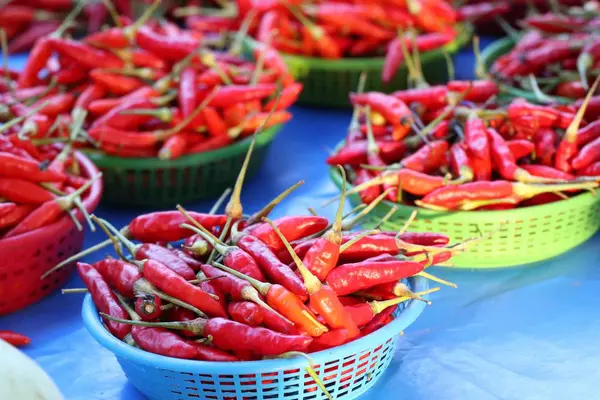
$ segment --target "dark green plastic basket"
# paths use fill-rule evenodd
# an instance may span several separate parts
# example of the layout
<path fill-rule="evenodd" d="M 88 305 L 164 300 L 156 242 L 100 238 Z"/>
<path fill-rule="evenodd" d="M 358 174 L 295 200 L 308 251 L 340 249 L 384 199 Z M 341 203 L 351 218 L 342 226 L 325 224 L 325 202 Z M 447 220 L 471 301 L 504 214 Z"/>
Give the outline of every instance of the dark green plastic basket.
<path fill-rule="evenodd" d="M 490 237 L 469 247 L 466 252 L 455 255 L 451 261 L 458 268 L 486 269 L 518 266 L 548 259 L 572 249 L 592 237 L 600 227 L 600 197 L 591 193 L 583 193 L 569 199 L 543 205 L 498 211 L 437 211 L 385 201 L 378 205 L 362 224 L 365 229 L 372 228 L 385 216 L 394 204 L 399 209 L 380 229 L 395 231 L 400 230 L 414 210 L 418 210 L 417 219 L 409 226 L 409 231 L 426 232 L 439 232 L 448 235 L 452 244 L 489 232 L 497 231 Z M 341 187 L 342 178 L 337 168 L 330 168 L 330 175 L 336 186 Z M 353 205 L 361 204 L 361 199 L 357 193 L 348 197 Z"/>
<path fill-rule="evenodd" d="M 487 71 L 489 71 L 497 59 L 510 52 L 515 45 L 515 41 L 512 38 L 508 37 L 496 41 L 487 46 L 482 53 L 482 61 Z M 499 82 L 500 86 L 501 95 L 503 99 L 523 98 L 532 103 L 538 103 L 536 96 L 531 92 L 510 86 L 507 86 Z M 556 96 L 552 96 L 558 103 L 570 104 L 574 101 L 567 98 Z"/>
<path fill-rule="evenodd" d="M 357 88 L 361 72 L 368 72 L 365 91 L 375 91 L 388 93 L 406 88 L 408 71 L 405 65 L 401 66 L 392 81 L 386 84 L 381 81 L 381 74 L 384 63 L 384 58 L 351 58 L 336 60 L 328 60 L 320 58 L 289 55 L 284 54 L 283 57 L 292 74 L 304 87 L 298 101 L 299 104 L 333 107 L 342 107 L 349 106 L 348 94 Z M 442 48 L 422 54 L 421 59 L 424 74 L 428 82 L 433 83 L 445 82 L 448 78 L 447 63 L 443 53 L 454 54 L 469 41 L 473 28 L 469 25 L 461 25 L 458 27 L 459 35 L 455 40 Z M 247 38 L 244 43 L 244 51 L 248 55 L 256 44 L 254 40 Z"/>
<path fill-rule="evenodd" d="M 198 154 L 184 156 L 174 160 L 160 160 L 156 158 L 120 158 L 97 153 L 89 152 L 89 158 L 103 171 L 104 189 L 102 200 L 115 205 L 130 207 L 171 207 L 177 203 L 184 203 L 218 197 L 227 188 L 234 184 L 251 142 L 251 136 L 225 148 Z M 249 178 L 257 173 L 266 155 L 267 149 L 282 126 L 274 126 L 257 135 L 255 147 L 248 167 L 247 176 Z"/>

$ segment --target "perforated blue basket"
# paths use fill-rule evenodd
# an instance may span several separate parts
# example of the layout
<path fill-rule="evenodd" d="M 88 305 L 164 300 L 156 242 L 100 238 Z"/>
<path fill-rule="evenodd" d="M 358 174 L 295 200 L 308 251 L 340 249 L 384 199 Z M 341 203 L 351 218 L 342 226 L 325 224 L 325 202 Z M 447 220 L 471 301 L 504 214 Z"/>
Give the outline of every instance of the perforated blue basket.
<path fill-rule="evenodd" d="M 267 400 L 274 399 L 297 400 L 311 400 L 326 399 L 325 395 L 305 371 L 308 362 L 303 358 L 227 363 L 223 363 L 176 359 L 153 354 L 130 346 L 113 337 L 104 326 L 89 294 L 83 302 L 82 314 L 84 325 L 96 340 L 114 354 L 129 380 L 140 391 L 151 400 L 180 400 L 199 399 L 222 400 Z M 425 308 L 425 303 L 413 300 L 401 304 L 397 310 L 396 317 L 391 323 L 365 337 L 342 346 L 309 355 L 316 364 L 314 368 L 332 396 L 337 399 L 355 399 L 374 385 L 389 365 L 394 354 L 399 333 L 413 323 Z M 424 278 L 416 277 L 405 281 L 415 293 L 428 290 L 428 285 Z"/>

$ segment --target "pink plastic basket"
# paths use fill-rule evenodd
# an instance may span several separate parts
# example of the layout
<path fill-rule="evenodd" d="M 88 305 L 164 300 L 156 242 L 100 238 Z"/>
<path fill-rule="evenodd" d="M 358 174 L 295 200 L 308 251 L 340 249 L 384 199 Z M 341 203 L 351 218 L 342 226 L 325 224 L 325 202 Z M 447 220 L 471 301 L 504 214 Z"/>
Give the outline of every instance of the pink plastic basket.
<path fill-rule="evenodd" d="M 65 215 L 62 219 L 48 226 L 17 236 L 6 239 L 0 241 L 0 308 L 0 315 L 8 314 L 37 302 L 65 283 L 74 270 L 74 263 L 51 274 L 44 279 L 40 280 L 41 275 L 61 261 L 81 251 L 83 246 L 84 232 L 78 231 L 69 216 Z M 102 181 L 99 179 L 93 184 L 89 193 L 83 200 L 86 209 L 91 212 L 98 206 L 102 191 Z M 84 176 L 89 177 L 96 175 L 99 171 L 89 159 L 78 152 L 76 156 L 82 168 Z M 81 222 L 84 216 L 77 210 L 77 217 Z"/>

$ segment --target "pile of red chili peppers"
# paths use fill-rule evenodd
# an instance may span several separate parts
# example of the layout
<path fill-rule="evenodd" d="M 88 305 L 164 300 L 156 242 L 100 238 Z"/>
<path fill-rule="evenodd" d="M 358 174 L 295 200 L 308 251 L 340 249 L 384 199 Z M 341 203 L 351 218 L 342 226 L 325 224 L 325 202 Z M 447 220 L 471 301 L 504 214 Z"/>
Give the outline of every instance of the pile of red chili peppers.
<path fill-rule="evenodd" d="M 284 123 L 292 117 L 287 108 L 294 103 L 302 88 L 291 76 L 278 53 L 272 47 L 260 46 L 255 51 L 255 63 L 241 57 L 241 38 L 187 30 L 169 22 L 147 22 L 160 1 L 156 0 L 136 22 L 120 16 L 121 26 L 101 30 L 78 41 L 63 37 L 67 20 L 61 28 L 37 41 L 21 74 L 5 71 L 0 76 L 0 120 L 10 121 L 10 129 L 24 138 L 48 141 L 73 141 L 73 146 L 97 149 L 106 154 L 122 157 L 158 157 L 162 159 L 173 159 L 186 154 L 199 153 L 225 147 L 251 134 L 271 115 L 267 127 Z M 69 17 L 73 20 L 77 14 L 76 9 Z"/>
<path fill-rule="evenodd" d="M 81 200 L 98 176 L 91 178 L 81 175 L 80 165 L 69 146 L 58 144 L 34 145 L 35 141 L 27 139 L 20 139 L 17 133 L 0 136 L 0 239 L 17 236 L 51 224 L 68 213 L 78 228 L 83 229 L 72 211 L 77 207 L 86 215 L 86 210 Z M 1 131 L 4 125 L 0 125 Z"/>
<path fill-rule="evenodd" d="M 375 2 L 366 0 L 356 1 L 334 1 L 324 0 L 309 2 L 294 0 L 255 1 L 250 0 L 237 0 L 240 17 L 250 20 L 250 32 L 259 42 L 271 44 L 283 53 L 330 59 L 339 59 L 345 57 L 386 57 L 385 64 L 382 74 L 383 81 L 390 81 L 403 62 L 402 45 L 424 52 L 437 49 L 453 41 L 457 37 L 455 11 L 446 0 L 413 0 L 403 1 L 387 0 Z"/>
<path fill-rule="evenodd" d="M 305 216 L 286 216 L 270 220 L 268 216 L 274 207 L 302 183 L 295 184 L 259 211 L 249 216 L 243 214 L 239 196 L 245 171 L 242 170 L 224 213 L 217 213 L 228 192 L 221 198 L 209 213 L 187 211 L 179 206 L 177 211 L 154 212 L 138 216 L 120 231 L 103 220 L 92 217 L 111 239 L 65 261 L 65 264 L 112 243 L 120 258 L 107 258 L 92 264 L 78 263 L 78 271 L 108 329 L 115 337 L 150 352 L 176 358 L 231 362 L 245 360 L 254 360 L 296 352 L 310 353 L 341 345 L 365 336 L 391 322 L 399 304 L 410 299 L 425 301 L 421 296 L 436 290 L 414 294 L 401 280 L 417 275 L 446 284 L 450 284 L 423 271 L 430 265 L 447 263 L 455 252 L 464 250 L 466 245 L 448 246 L 450 240 L 445 234 L 370 231 L 350 232 L 353 226 L 381 201 L 381 197 L 368 206 L 362 206 L 343 216 L 344 195 L 341 199 L 334 222 L 316 214 Z"/>
<path fill-rule="evenodd" d="M 597 80 L 580 106 L 536 105 L 521 99 L 512 100 L 508 105 L 501 105 L 494 101 L 499 88 L 494 81 L 482 79 L 475 81 L 451 81 L 444 85 L 430 86 L 420 80 L 415 88 L 396 92 L 389 95 L 374 92 L 350 94 L 355 111 L 345 142 L 327 161 L 330 165 L 344 165 L 354 186 L 350 193 L 358 193 L 365 204 L 383 194 L 389 201 L 439 210 L 497 210 L 550 203 L 597 187 L 600 175 L 600 109 L 593 105 L 591 95 L 599 85 Z"/>
<path fill-rule="evenodd" d="M 68 13 L 75 7 L 82 7 L 82 14 L 69 29 L 79 31 L 83 28 L 88 32 L 95 32 L 100 29 L 103 24 L 109 21 L 109 10 L 103 2 L 82 2 L 77 6 L 77 2 L 70 0 L 8 0 L 8 2 L 4 1 L 0 7 L 0 29 L 4 29 L 8 45 L 9 53 L 18 53 L 30 50 L 38 39 L 50 34 L 58 28 Z M 121 15 L 133 17 L 132 0 L 112 0 L 113 9 Z"/>
<path fill-rule="evenodd" d="M 546 13 L 529 16 L 521 21 L 524 31 L 511 34 L 519 40 L 511 51 L 496 60 L 491 70 L 492 75 L 503 84 L 527 90 L 534 94 L 540 103 L 550 103 L 557 100 L 554 96 L 570 99 L 580 99 L 585 97 L 591 83 L 600 73 L 600 3 L 596 1 L 588 1 L 584 7 L 573 7 L 558 13 Z"/>

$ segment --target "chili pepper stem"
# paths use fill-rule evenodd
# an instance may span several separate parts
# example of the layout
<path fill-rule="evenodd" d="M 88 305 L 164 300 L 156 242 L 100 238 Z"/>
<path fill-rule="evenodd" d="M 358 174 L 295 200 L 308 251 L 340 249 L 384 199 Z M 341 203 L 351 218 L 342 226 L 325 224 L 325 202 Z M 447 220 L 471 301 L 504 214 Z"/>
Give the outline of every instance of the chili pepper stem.
<path fill-rule="evenodd" d="M 138 246 L 136 245 L 123 235 L 111 224 L 107 221 L 103 219 L 99 218 L 94 218 L 93 216 L 94 221 L 99 222 L 105 225 L 125 246 L 128 250 L 132 256 L 135 256 L 136 250 Z"/>
<path fill-rule="evenodd" d="M 416 274 L 416 275 L 433 281 L 449 287 L 457 288 L 459 287 L 455 284 L 451 282 L 447 281 L 435 276 L 423 271 L 420 272 Z"/>
<path fill-rule="evenodd" d="M 394 295 L 401 297 L 407 297 L 418 300 L 426 302 L 430 305 L 432 303 L 422 297 L 423 295 L 433 293 L 438 291 L 441 289 L 438 287 L 432 288 L 426 291 L 416 293 L 410 290 L 406 284 L 402 283 L 398 283 L 394 288 Z"/>
<path fill-rule="evenodd" d="M 103 222 L 94 215 L 92 215 L 91 218 L 94 222 L 96 222 L 109 238 L 109 239 L 113 244 L 114 249 L 117 254 L 121 259 L 126 260 L 126 258 L 122 252 L 122 248 L 121 243 L 117 238 L 115 235 L 113 235 Z"/>
<path fill-rule="evenodd" d="M 43 280 L 51 274 L 67 265 L 72 263 L 82 258 L 99 250 L 103 249 L 113 243 L 109 238 L 103 242 L 97 244 L 64 260 L 52 268 L 41 275 L 40 279 Z M 123 235 L 127 236 L 128 232 L 128 228 L 124 227 L 121 231 Z"/>
<path fill-rule="evenodd" d="M 279 317 L 290 323 L 293 323 L 279 313 L 261 299 L 257 290 L 253 286 L 248 286 L 243 289 L 241 294 L 244 299 L 253 302 L 263 308 L 270 311 L 271 313 L 275 313 Z"/>
<path fill-rule="evenodd" d="M 288 252 L 292 258 L 299 271 L 302 276 L 304 282 L 309 295 L 312 295 L 316 293 L 321 289 L 322 285 L 318 278 L 313 274 L 307 268 L 302 261 L 295 252 L 290 244 L 287 240 L 283 235 L 279 229 L 272 221 L 267 218 L 264 218 L 263 221 L 270 225 L 279 238 L 283 243 Z M 341 214 L 340 217 L 341 220 Z"/>
<path fill-rule="evenodd" d="M 65 295 L 66 294 L 71 294 L 88 293 L 88 289 L 86 288 L 73 288 L 69 289 L 63 289 L 61 290 L 61 294 Z"/>
<path fill-rule="evenodd" d="M 247 221 L 247 226 L 255 224 L 261 221 L 271 213 L 273 209 L 292 193 L 296 189 L 304 184 L 304 180 L 301 180 L 287 189 L 270 202 L 259 211 L 250 216 Z"/>
<path fill-rule="evenodd" d="M 579 128 L 582 122 L 589 103 L 593 95 L 596 91 L 600 82 L 600 75 L 595 81 L 591 88 L 588 92 L 586 96 L 575 117 L 565 132 L 564 139 L 565 139 L 572 143 L 576 141 L 577 133 L 578 135 Z"/>
<path fill-rule="evenodd" d="M 230 214 L 227 218 L 226 222 L 221 233 L 220 232 L 219 240 L 220 242 L 224 242 L 230 229 L 233 219 L 231 215 Z M 207 263 L 212 263 L 217 253 L 217 247 L 213 245 L 213 248 L 207 260 Z"/>
<path fill-rule="evenodd" d="M 406 221 L 402 228 L 399 230 L 396 236 L 396 238 L 398 238 L 407 231 L 409 227 L 416 218 L 418 211 L 416 210 L 414 210 Z"/>
<path fill-rule="evenodd" d="M 203 234 L 208 236 L 211 240 L 220 243 L 222 246 L 224 243 L 219 241 L 219 239 L 212 234 L 212 233 L 202 226 L 199 222 L 192 218 L 189 214 L 181 205 L 177 205 L 176 207 L 178 211 L 180 211 L 194 226 L 187 224 L 181 224 L 186 226 L 184 227 L 190 229 L 193 231 L 201 231 Z"/>
<path fill-rule="evenodd" d="M 239 29 L 236 33 L 235 37 L 232 44 L 229 49 L 229 54 L 237 55 L 241 54 L 242 48 L 242 44 L 244 39 L 247 35 L 253 21 L 257 14 L 257 10 L 253 8 L 248 12 L 243 21 Z"/>
<path fill-rule="evenodd" d="M 351 220 L 347 221 L 342 224 L 342 230 L 346 231 L 352 229 L 377 206 L 381 203 L 392 190 L 392 188 L 389 188 L 376 198 L 372 201 L 358 214 Z"/>
<path fill-rule="evenodd" d="M 241 194 L 242 188 L 252 154 L 254 148 L 256 143 L 256 135 L 253 135 L 252 139 L 236 181 L 234 187 L 233 191 L 225 210 L 227 215 L 232 218 L 237 219 L 242 218 L 243 214 L 243 210 L 241 202 Z"/>
<path fill-rule="evenodd" d="M 140 17 L 131 25 L 123 29 L 123 33 L 131 43 L 134 39 L 136 31 L 146 23 L 153 15 L 160 5 L 162 0 L 155 0 L 150 7 L 148 7 Z"/>
<path fill-rule="evenodd" d="M 140 321 L 141 317 L 136 313 L 132 307 L 131 307 L 126 298 L 125 298 L 117 292 L 113 291 L 113 292 L 117 298 L 118 301 L 128 314 L 133 321 Z"/>
<path fill-rule="evenodd" d="M 116 317 L 100 312 L 100 316 L 109 320 L 112 321 L 130 325 L 146 327 L 157 327 L 176 330 L 186 330 L 198 335 L 202 335 L 206 321 L 206 318 L 198 318 L 190 321 L 168 322 L 150 322 L 127 320 Z"/>
<path fill-rule="evenodd" d="M 231 188 L 226 188 L 225 190 L 217 200 L 213 206 L 209 211 L 208 215 L 214 215 L 219 209 L 231 192 Z"/>
<path fill-rule="evenodd" d="M 398 208 L 398 206 L 393 206 L 386 214 L 374 227 L 375 230 L 381 229 L 382 226 L 389 221 L 390 218 L 397 212 Z"/>
<path fill-rule="evenodd" d="M 304 369 L 315 382 L 320 389 L 326 396 L 329 400 L 333 400 L 333 398 L 318 375 L 314 369 L 315 364 L 313 360 L 306 354 L 301 352 L 292 351 L 280 355 L 275 358 L 286 358 L 301 357 L 305 358 L 308 362 L 309 366 Z"/>
<path fill-rule="evenodd" d="M 207 317 L 202 311 L 195 307 L 174 297 L 170 296 L 154 287 L 151 283 L 144 278 L 141 278 L 135 282 L 134 287 L 135 292 L 138 293 L 150 294 L 158 297 L 162 300 L 189 310 L 202 317 Z"/>

